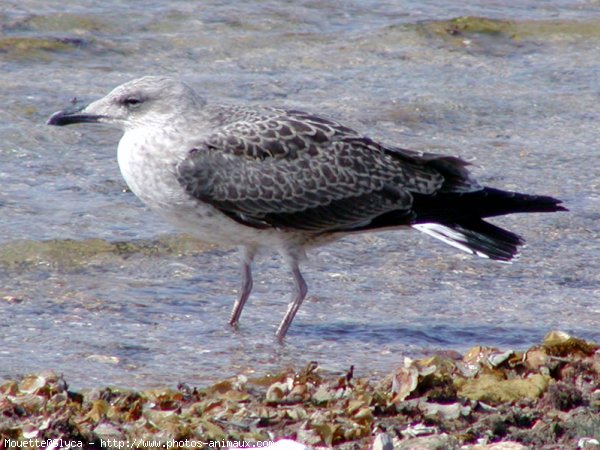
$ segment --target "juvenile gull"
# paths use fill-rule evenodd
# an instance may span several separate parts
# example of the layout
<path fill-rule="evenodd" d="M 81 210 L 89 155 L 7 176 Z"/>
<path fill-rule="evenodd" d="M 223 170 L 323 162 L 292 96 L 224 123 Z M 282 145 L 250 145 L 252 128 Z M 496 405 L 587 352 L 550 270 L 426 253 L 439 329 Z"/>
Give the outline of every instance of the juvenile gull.
<path fill-rule="evenodd" d="M 299 269 L 306 248 L 321 245 L 352 233 L 395 228 L 414 228 L 466 252 L 499 261 L 510 261 L 524 242 L 520 236 L 486 222 L 484 218 L 514 213 L 565 211 L 561 201 L 552 197 L 522 194 L 481 186 L 466 169 L 468 163 L 456 157 L 413 151 L 375 141 L 332 120 L 297 110 L 209 104 L 186 84 L 172 78 L 147 76 L 121 85 L 104 97 L 78 110 L 69 109 L 52 114 L 47 123 L 58 126 L 84 122 L 112 124 L 125 131 L 118 145 L 118 162 L 124 178 L 131 189 L 143 202 L 195 236 L 215 243 L 240 245 L 242 258 L 242 286 L 228 323 L 235 327 L 252 288 L 251 264 L 258 249 L 264 247 L 274 249 L 282 255 L 291 270 L 294 283 L 293 298 L 275 335 L 282 341 L 307 292 L 307 286 Z"/>

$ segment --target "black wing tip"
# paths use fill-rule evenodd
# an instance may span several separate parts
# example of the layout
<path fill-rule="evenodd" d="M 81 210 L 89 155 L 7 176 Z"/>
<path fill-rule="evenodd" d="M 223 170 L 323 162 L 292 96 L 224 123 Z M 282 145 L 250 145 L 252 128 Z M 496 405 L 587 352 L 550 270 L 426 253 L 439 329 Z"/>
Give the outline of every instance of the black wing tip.
<path fill-rule="evenodd" d="M 554 197 L 548 196 L 532 196 L 530 202 L 531 200 L 532 207 L 538 206 L 540 208 L 540 212 L 548 212 L 569 211 L 569 209 L 563 205 L 563 201 Z M 536 212 L 534 209 L 532 212 Z"/>
<path fill-rule="evenodd" d="M 504 191 L 496 188 L 485 187 L 482 192 L 485 197 L 487 205 L 492 209 L 487 216 L 508 214 L 515 213 L 538 213 L 550 212 L 569 211 L 567 207 L 563 205 L 563 200 L 551 196 L 543 195 L 534 195 L 508 191 Z M 498 211 L 493 211 L 495 206 Z"/>
<path fill-rule="evenodd" d="M 561 204 L 564 203 L 560 200 L 559 199 L 555 205 L 555 209 L 553 210 L 557 212 L 562 211 L 566 212 L 571 211 L 565 206 Z"/>

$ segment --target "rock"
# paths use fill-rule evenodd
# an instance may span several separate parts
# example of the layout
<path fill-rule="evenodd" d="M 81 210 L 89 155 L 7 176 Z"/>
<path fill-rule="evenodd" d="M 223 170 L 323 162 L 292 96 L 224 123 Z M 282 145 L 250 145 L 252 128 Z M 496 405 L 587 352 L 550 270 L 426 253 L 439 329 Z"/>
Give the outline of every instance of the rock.
<path fill-rule="evenodd" d="M 269 386 L 266 395 L 266 401 L 269 403 L 277 403 L 283 401 L 289 391 L 287 383 L 277 382 Z"/>
<path fill-rule="evenodd" d="M 578 449 L 600 449 L 600 443 L 597 439 L 586 437 L 585 437 L 578 440 Z"/>
<path fill-rule="evenodd" d="M 438 415 L 441 419 L 448 420 L 455 420 L 462 416 L 468 416 L 471 412 L 471 406 L 464 406 L 457 402 L 450 404 L 443 404 L 428 402 L 419 402 L 419 408 L 426 417 L 434 418 Z"/>
<path fill-rule="evenodd" d="M 375 438 L 373 443 L 372 450 L 394 450 L 394 447 L 392 438 L 389 434 L 385 433 L 378 433 Z"/>
<path fill-rule="evenodd" d="M 524 445 L 517 442 L 506 441 L 504 442 L 495 443 L 493 444 L 481 445 L 465 446 L 461 447 L 461 450 L 530 450 L 530 447 Z"/>
<path fill-rule="evenodd" d="M 402 441 L 396 446 L 394 450 L 459 450 L 460 448 L 458 439 L 452 436 L 445 434 L 431 436 L 414 438 Z"/>
<path fill-rule="evenodd" d="M 548 378 L 539 374 L 535 374 L 525 379 L 509 379 L 503 380 L 494 375 L 488 374 L 484 374 L 474 379 L 465 381 L 459 389 L 459 395 L 466 397 L 472 400 L 480 400 L 494 404 L 513 402 L 521 400 L 525 398 L 536 399 L 542 395 L 548 386 Z"/>
<path fill-rule="evenodd" d="M 405 429 L 401 430 L 401 434 L 405 437 L 413 438 L 419 436 L 433 434 L 437 433 L 438 431 L 437 427 L 423 425 L 425 424 L 417 423 L 419 424 L 412 425 Z"/>
<path fill-rule="evenodd" d="M 322 440 L 320 435 L 318 434 L 316 430 L 312 429 L 307 429 L 305 425 L 300 427 L 297 432 L 296 439 L 309 445 L 316 445 L 320 444 Z"/>
<path fill-rule="evenodd" d="M 101 423 L 94 428 L 94 434 L 100 439 L 105 440 L 111 440 L 123 442 L 126 442 L 123 432 L 114 425 L 109 423 Z"/>

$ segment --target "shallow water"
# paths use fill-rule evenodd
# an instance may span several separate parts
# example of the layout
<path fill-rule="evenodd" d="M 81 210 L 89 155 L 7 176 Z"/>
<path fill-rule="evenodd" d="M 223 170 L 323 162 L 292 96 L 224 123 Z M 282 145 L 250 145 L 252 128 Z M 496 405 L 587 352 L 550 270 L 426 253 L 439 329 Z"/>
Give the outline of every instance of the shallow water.
<path fill-rule="evenodd" d="M 584 338 L 600 340 L 600 166 L 598 162 L 600 101 L 600 7 L 596 1 L 484 2 L 355 2 L 341 10 L 336 2 L 155 2 L 136 7 L 117 0 L 59 5 L 29 0 L 4 3 L 0 18 L 0 102 L 0 321 L 0 374 L 5 377 L 49 368 L 63 373 L 74 388 L 107 385 L 146 387 L 185 381 L 197 385 L 237 373 L 261 373 L 315 360 L 329 370 L 344 370 L 353 363 L 359 376 L 390 372 L 405 358 L 438 349 L 464 349 L 476 343 L 521 349 L 538 342 L 549 329 L 562 329 Z M 239 281 L 237 251 L 192 243 L 147 209 L 125 188 L 116 163 L 118 131 L 90 126 L 59 128 L 45 126 L 46 117 L 73 99 L 93 99 L 132 77 L 173 72 L 214 101 L 271 104 L 319 112 L 342 120 L 378 139 L 417 149 L 439 151 L 477 160 L 473 170 L 482 182 L 503 188 L 551 195 L 564 199 L 571 213 L 506 217 L 495 221 L 523 235 L 529 243 L 518 261 L 510 266 L 472 258 L 416 232 L 387 232 L 353 237 L 311 252 L 303 270 L 311 290 L 282 347 L 272 337 L 286 307 L 291 282 L 279 259 L 266 254 L 255 264 L 255 288 L 237 333 L 225 326 Z M 448 21 L 460 16 L 478 16 L 493 20 Z"/>

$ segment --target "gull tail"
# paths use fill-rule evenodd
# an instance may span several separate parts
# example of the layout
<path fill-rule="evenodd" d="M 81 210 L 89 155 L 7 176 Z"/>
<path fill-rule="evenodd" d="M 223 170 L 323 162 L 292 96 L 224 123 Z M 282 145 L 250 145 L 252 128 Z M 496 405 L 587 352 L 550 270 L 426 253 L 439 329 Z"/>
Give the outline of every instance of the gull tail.
<path fill-rule="evenodd" d="M 552 197 L 530 195 L 504 191 L 491 188 L 486 188 L 478 192 L 459 194 L 449 194 L 434 196 L 415 196 L 414 208 L 416 220 L 412 227 L 463 251 L 490 259 L 507 262 L 519 255 L 519 248 L 526 242 L 519 235 L 486 222 L 483 218 L 516 213 L 547 212 L 566 211 L 559 200 Z"/>
<path fill-rule="evenodd" d="M 523 245 L 525 241 L 518 235 L 479 219 L 461 223 L 432 223 L 416 224 L 412 227 L 460 250 L 482 257 L 500 261 L 509 262 L 519 254 L 519 246 Z"/>

